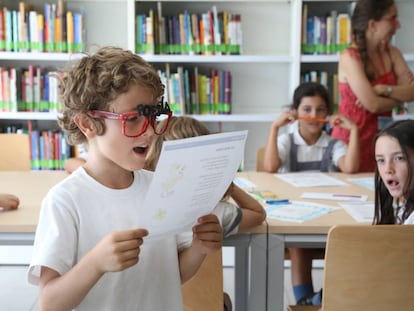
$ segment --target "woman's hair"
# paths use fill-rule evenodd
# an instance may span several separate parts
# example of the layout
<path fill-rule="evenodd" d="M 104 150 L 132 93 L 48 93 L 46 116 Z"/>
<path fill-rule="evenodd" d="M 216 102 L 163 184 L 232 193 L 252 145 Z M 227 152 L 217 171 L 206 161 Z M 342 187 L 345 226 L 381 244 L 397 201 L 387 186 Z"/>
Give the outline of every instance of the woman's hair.
<path fill-rule="evenodd" d="M 366 35 L 366 30 L 368 29 L 369 21 L 371 20 L 378 21 L 387 13 L 391 6 L 395 4 L 394 0 L 359 0 L 356 4 L 351 20 L 351 31 L 353 42 L 357 45 L 361 58 L 361 60 L 364 66 L 364 70 L 369 80 L 372 81 L 375 77 L 374 72 L 369 69 L 369 62 L 367 50 Z"/>
<path fill-rule="evenodd" d="M 332 104 L 330 96 L 328 91 L 325 86 L 319 83 L 313 82 L 306 82 L 302 83 L 295 89 L 293 97 L 293 102 L 290 109 L 298 109 L 301 102 L 304 97 L 309 97 L 318 96 L 322 98 L 326 104 L 328 112 L 328 114 L 332 113 Z"/>
<path fill-rule="evenodd" d="M 150 148 L 146 158 L 146 162 L 144 168 L 148 170 L 154 171 L 158 162 L 162 147 L 163 141 L 167 141 L 171 140 L 187 138 L 210 134 L 209 129 L 201 122 L 193 118 L 185 116 L 175 117 L 177 116 L 172 116 L 166 132 L 162 135 L 156 136 Z M 166 120 L 162 120 L 158 126 L 163 127 Z"/>
<path fill-rule="evenodd" d="M 414 211 L 414 190 L 413 169 L 414 163 L 411 163 L 411 159 L 410 155 L 414 155 L 414 120 L 400 120 L 392 123 L 377 134 L 375 138 L 376 143 L 379 137 L 388 136 L 395 138 L 398 142 L 401 148 L 403 154 L 407 161 L 407 182 L 404 187 L 403 191 L 403 195 L 406 200 L 406 203 L 404 211 L 402 215 L 402 222 L 407 219 L 410 214 Z M 380 176 L 377 168 L 375 172 L 375 205 L 374 224 L 392 224 L 396 223 L 393 206 L 393 199 Z"/>
<path fill-rule="evenodd" d="M 109 110 L 109 102 L 114 100 L 120 95 L 128 92 L 131 86 L 138 85 L 147 89 L 153 94 L 153 102 L 157 104 L 164 93 L 164 87 L 155 69 L 140 57 L 130 51 L 115 47 L 102 47 L 94 54 L 87 54 L 83 57 L 74 65 L 69 66 L 59 77 L 59 87 L 60 100 L 63 106 L 62 116 L 58 119 L 58 123 L 61 128 L 68 133 L 68 142 L 72 144 L 80 144 L 87 140 L 74 121 L 75 117 L 81 115 L 86 115 L 89 110 Z M 98 135 L 104 134 L 105 129 L 103 120 L 90 118 L 97 130 Z"/>

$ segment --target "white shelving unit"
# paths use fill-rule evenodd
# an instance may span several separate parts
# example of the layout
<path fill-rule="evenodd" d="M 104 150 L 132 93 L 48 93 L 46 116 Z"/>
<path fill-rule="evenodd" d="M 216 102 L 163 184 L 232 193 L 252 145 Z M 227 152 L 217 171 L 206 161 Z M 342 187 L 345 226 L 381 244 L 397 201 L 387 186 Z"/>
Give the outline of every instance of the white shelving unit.
<path fill-rule="evenodd" d="M 143 55 L 144 59 L 160 69 L 167 63 L 172 65 L 197 66 L 201 68 L 216 68 L 228 70 L 232 73 L 232 115 L 192 115 L 207 124 L 213 131 L 218 130 L 227 131 L 245 129 L 249 129 L 245 158 L 245 169 L 255 169 L 256 150 L 265 144 L 268 128 L 279 112 L 290 104 L 293 91 L 300 81 L 300 72 L 305 68 L 329 68 L 332 72 L 336 71 L 338 55 L 301 55 L 300 48 L 302 9 L 304 2 L 308 5 L 311 14 L 324 14 L 332 8 L 342 11 L 353 1 L 297 0 L 227 0 L 221 1 L 199 0 L 160 1 L 163 15 L 176 14 L 185 10 L 191 13 L 207 12 L 214 4 L 220 10 L 241 14 L 242 22 L 243 41 L 241 55 L 206 56 L 170 55 Z M 139 13 L 147 13 L 149 8 L 157 9 L 157 1 L 151 0 L 138 1 L 130 0 L 66 0 L 67 9 L 83 13 L 85 20 L 85 35 L 87 50 L 106 45 L 117 45 L 131 50 L 135 50 L 135 16 Z M 82 56 L 81 54 L 47 53 L 26 53 L 0 52 L 0 66 L 26 66 L 30 64 L 59 67 Z M 409 24 L 414 10 L 414 2 L 410 0 L 397 1 L 402 28 L 397 32 L 396 43 L 401 49 L 409 62 L 414 65 L 414 41 L 405 39 L 411 37 Z M 53 125 L 57 115 L 53 113 L 2 113 L 0 115 L 0 124 L 12 120 L 36 120 L 38 124 L 44 123 Z M 28 1 L 38 11 L 43 11 L 43 5 L 47 0 Z M 4 0 L 1 5 L 17 9 L 18 1 Z"/>

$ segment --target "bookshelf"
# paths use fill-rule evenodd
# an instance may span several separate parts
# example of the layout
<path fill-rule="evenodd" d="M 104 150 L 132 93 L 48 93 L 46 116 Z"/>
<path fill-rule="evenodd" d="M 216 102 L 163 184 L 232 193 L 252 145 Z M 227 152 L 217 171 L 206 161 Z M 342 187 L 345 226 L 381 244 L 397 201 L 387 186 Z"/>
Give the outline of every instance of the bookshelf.
<path fill-rule="evenodd" d="M 290 104 L 292 93 L 301 80 L 301 72 L 313 70 L 325 70 L 330 74 L 335 74 L 339 55 L 305 55 L 301 54 L 302 16 L 304 5 L 308 7 L 308 14 L 323 15 L 333 10 L 340 12 L 349 10 L 352 1 L 294 0 L 225 0 L 221 1 L 201 0 L 166 0 L 162 1 L 144 0 L 65 0 L 66 8 L 75 12 L 80 12 L 84 17 L 84 29 L 83 34 L 86 50 L 105 45 L 115 45 L 135 51 L 136 43 L 136 30 L 135 19 L 137 14 L 146 13 L 152 8 L 155 12 L 160 5 L 163 15 L 171 15 L 186 11 L 193 13 L 203 13 L 216 6 L 218 11 L 225 11 L 240 14 L 242 26 L 242 42 L 240 55 L 153 55 L 147 54 L 141 55 L 156 68 L 163 70 L 167 63 L 174 69 L 179 66 L 207 71 L 212 68 L 230 71 L 232 77 L 231 100 L 231 115 L 212 114 L 193 114 L 194 117 L 206 123 L 212 131 L 227 131 L 249 129 L 244 165 L 245 169 L 255 169 L 256 150 L 264 145 L 270 124 L 285 107 Z M 26 67 L 30 64 L 57 69 L 68 61 L 81 57 L 81 54 L 20 52 L 0 51 L 0 66 Z M 414 44 L 410 38 L 410 23 L 414 7 L 412 0 L 397 0 L 402 27 L 395 38 L 397 46 L 401 48 L 408 61 L 414 66 Z M 22 123 L 31 119 L 41 129 L 56 129 L 56 113 L 34 112 L 0 112 L 0 126 L 14 122 Z M 57 3 L 57 0 L 29 0 L 35 10 L 42 12 L 44 3 Z M 18 9 L 18 1 L 5 0 L 0 3 L 9 8 Z"/>

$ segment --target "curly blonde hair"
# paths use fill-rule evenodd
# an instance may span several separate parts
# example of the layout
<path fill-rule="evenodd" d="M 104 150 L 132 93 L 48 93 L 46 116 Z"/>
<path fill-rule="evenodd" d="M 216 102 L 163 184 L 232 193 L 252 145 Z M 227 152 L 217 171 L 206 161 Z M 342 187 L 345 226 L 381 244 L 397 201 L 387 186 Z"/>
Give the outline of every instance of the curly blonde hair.
<path fill-rule="evenodd" d="M 77 115 L 84 114 L 91 110 L 109 110 L 109 102 L 114 100 L 120 95 L 126 93 L 134 85 L 138 85 L 152 91 L 154 104 L 160 100 L 164 93 L 164 87 L 155 69 L 139 56 L 128 50 L 125 50 L 118 47 L 107 46 L 99 49 L 93 54 L 86 54 L 74 65 L 65 69 L 59 78 L 59 82 L 58 86 L 60 98 L 63 108 L 62 116 L 58 118 L 58 124 L 68 135 L 68 142 L 71 144 L 78 144 L 86 142 L 86 138 L 74 121 Z M 105 131 L 104 121 L 99 119 L 94 119 L 90 118 L 96 128 L 98 135 L 102 135 Z"/>
<path fill-rule="evenodd" d="M 162 147 L 163 142 L 171 140 L 187 138 L 210 134 L 209 129 L 201 122 L 193 118 L 186 116 L 179 116 L 181 117 L 171 116 L 170 122 L 166 131 L 164 134 L 156 136 L 151 146 L 147 155 L 144 168 L 148 170 L 154 171 L 158 162 Z M 164 123 L 168 120 L 164 119 L 166 120 L 162 120 L 158 126 L 164 127 Z"/>

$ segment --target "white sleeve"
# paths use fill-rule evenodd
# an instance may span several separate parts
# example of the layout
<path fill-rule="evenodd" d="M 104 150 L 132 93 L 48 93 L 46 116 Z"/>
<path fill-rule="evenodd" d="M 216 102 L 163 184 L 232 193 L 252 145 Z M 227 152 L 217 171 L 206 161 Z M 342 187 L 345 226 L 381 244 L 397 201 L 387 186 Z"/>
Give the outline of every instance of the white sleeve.
<path fill-rule="evenodd" d="M 346 155 L 348 146 L 347 145 L 346 143 L 341 140 L 337 140 L 335 144 L 334 145 L 332 153 L 332 158 L 333 162 L 336 167 L 339 167 L 338 162 L 339 164 L 339 160 L 342 156 Z"/>
<path fill-rule="evenodd" d="M 291 143 L 290 141 L 290 137 L 288 133 L 286 133 L 278 136 L 278 141 L 277 143 L 278 147 L 279 157 L 282 163 L 279 169 L 279 172 L 285 172 L 289 171 L 290 163 L 289 155 L 290 153 L 290 147 Z"/>

